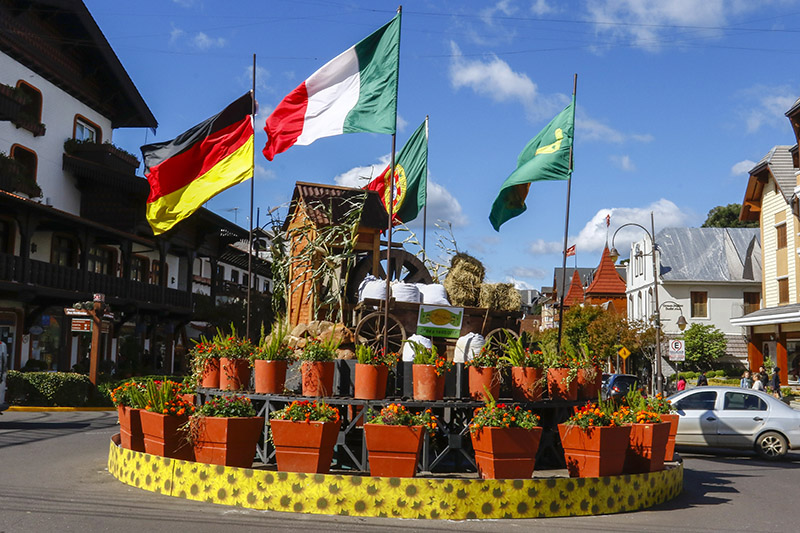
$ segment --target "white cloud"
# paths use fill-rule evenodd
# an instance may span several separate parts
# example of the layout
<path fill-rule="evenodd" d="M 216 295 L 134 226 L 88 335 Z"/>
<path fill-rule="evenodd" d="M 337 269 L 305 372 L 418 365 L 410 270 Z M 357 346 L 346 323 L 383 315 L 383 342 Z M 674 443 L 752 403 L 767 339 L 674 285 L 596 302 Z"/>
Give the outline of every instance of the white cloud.
<path fill-rule="evenodd" d="M 609 248 L 612 244 L 612 238 L 616 229 L 627 223 L 634 223 L 643 226 L 650 232 L 650 213 L 653 212 L 656 233 L 666 227 L 685 227 L 692 223 L 693 215 L 683 211 L 673 202 L 663 198 L 647 206 L 641 207 L 620 207 L 600 209 L 584 226 L 579 232 L 577 236 L 570 236 L 568 240 L 569 246 L 575 245 L 577 254 L 601 251 L 608 240 Z M 614 239 L 613 245 L 624 254 L 629 248 L 631 242 L 645 238 L 643 230 L 634 226 L 630 226 L 621 230 Z M 529 245 L 529 252 L 536 254 L 561 254 L 563 246 L 562 242 L 556 241 L 549 242 L 539 239 Z M 606 228 L 606 217 L 611 214 L 610 227 Z"/>
<path fill-rule="evenodd" d="M 483 9 L 480 13 L 481 19 L 488 25 L 494 25 L 494 17 L 496 13 L 501 13 L 502 15 L 509 16 L 514 14 L 518 9 L 512 4 L 511 0 L 501 0 L 493 6 Z"/>
<path fill-rule="evenodd" d="M 531 13 L 541 16 L 549 13 L 553 13 L 557 11 L 555 8 L 550 5 L 548 5 L 547 0 L 534 0 L 530 8 Z"/>
<path fill-rule="evenodd" d="M 653 140 L 653 136 L 649 134 L 641 134 L 637 133 L 627 134 L 613 128 L 595 119 L 590 117 L 578 106 L 576 121 L 576 138 L 582 140 L 608 142 L 608 143 L 621 144 L 627 141 L 634 141 L 644 143 L 648 143 Z"/>
<path fill-rule="evenodd" d="M 510 272 L 510 276 L 517 278 L 525 278 L 534 279 L 546 277 L 549 273 L 543 269 L 532 267 L 523 267 L 519 266 L 511 269 Z"/>
<path fill-rule="evenodd" d="M 797 96 L 797 89 L 787 85 L 775 86 L 756 85 L 738 93 L 736 96 L 739 103 L 738 115 L 745 121 L 748 133 L 756 133 L 762 126 L 779 127 L 788 123 L 784 113 L 795 103 Z"/>
<path fill-rule="evenodd" d="M 666 42 L 661 39 L 668 33 L 686 31 L 686 28 L 674 28 L 674 26 L 692 26 L 691 39 L 722 37 L 723 31 L 714 28 L 726 25 L 732 16 L 744 12 L 758 9 L 760 2 L 751 2 L 720 0 L 595 0 L 587 3 L 589 14 L 588 19 L 595 22 L 597 32 L 621 40 L 630 40 L 636 45 L 652 51 L 658 50 Z M 695 27 L 703 27 L 709 29 L 699 29 Z"/>
<path fill-rule="evenodd" d="M 256 67 L 256 87 L 257 91 L 272 92 L 267 82 L 270 77 L 270 72 L 262 66 L 258 65 Z M 252 88 L 253 78 L 253 69 L 252 64 L 243 66 L 242 73 L 237 79 L 240 85 L 249 89 Z"/>
<path fill-rule="evenodd" d="M 503 282 L 505 283 L 509 283 L 513 285 L 515 289 L 522 290 L 527 290 L 534 289 L 534 286 L 523 280 L 518 279 L 513 276 L 506 276 Z"/>
<path fill-rule="evenodd" d="M 191 7 L 197 3 L 198 3 L 198 0 L 173 0 L 173 4 L 174 3 L 182 7 L 187 8 Z"/>
<path fill-rule="evenodd" d="M 185 31 L 173 25 L 170 34 L 169 44 L 174 44 L 185 35 Z"/>
<path fill-rule="evenodd" d="M 255 166 L 255 177 L 257 180 L 270 181 L 276 179 L 277 177 L 276 173 L 273 170 L 269 169 L 262 165 L 257 163 Z"/>
<path fill-rule="evenodd" d="M 731 167 L 731 175 L 737 176 L 742 175 L 748 174 L 751 169 L 757 164 L 750 160 L 747 159 L 742 161 L 738 162 Z"/>
<path fill-rule="evenodd" d="M 451 222 L 453 227 L 461 227 L 466 225 L 468 220 L 459 201 L 443 186 L 432 180 L 429 175 L 427 193 L 427 217 L 428 225 L 432 226 L 435 221 L 440 219 Z M 363 187 L 387 168 L 389 161 L 389 155 L 380 158 L 378 163 L 365 166 L 355 167 L 333 178 L 336 184 L 349 187 Z M 418 217 L 407 225 L 411 228 L 421 228 L 423 221 L 422 212 Z"/>
<path fill-rule="evenodd" d="M 192 38 L 192 44 L 199 49 L 204 50 L 212 48 L 220 48 L 227 45 L 227 40 L 221 37 L 214 38 L 209 36 L 203 32 L 199 32 Z"/>
<path fill-rule="evenodd" d="M 636 170 L 636 166 L 632 161 L 629 155 L 611 155 L 610 160 L 623 171 L 631 172 Z"/>

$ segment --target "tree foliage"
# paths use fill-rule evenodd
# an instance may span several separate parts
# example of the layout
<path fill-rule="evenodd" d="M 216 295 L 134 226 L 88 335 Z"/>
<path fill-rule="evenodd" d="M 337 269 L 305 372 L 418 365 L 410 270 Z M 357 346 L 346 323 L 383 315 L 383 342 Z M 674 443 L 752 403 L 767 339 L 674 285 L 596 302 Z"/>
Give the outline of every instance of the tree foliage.
<path fill-rule="evenodd" d="M 711 209 L 708 213 L 706 220 L 701 227 L 736 228 L 734 227 L 759 227 L 759 223 L 757 220 L 753 221 L 739 221 L 739 215 L 742 205 L 735 203 L 724 206 L 718 206 Z"/>
<path fill-rule="evenodd" d="M 697 323 L 692 323 L 690 327 L 684 332 L 683 337 L 685 341 L 686 363 L 690 365 L 696 370 L 708 370 L 712 368 L 717 360 L 726 354 L 727 342 L 723 333 L 712 325 L 704 325 Z"/>

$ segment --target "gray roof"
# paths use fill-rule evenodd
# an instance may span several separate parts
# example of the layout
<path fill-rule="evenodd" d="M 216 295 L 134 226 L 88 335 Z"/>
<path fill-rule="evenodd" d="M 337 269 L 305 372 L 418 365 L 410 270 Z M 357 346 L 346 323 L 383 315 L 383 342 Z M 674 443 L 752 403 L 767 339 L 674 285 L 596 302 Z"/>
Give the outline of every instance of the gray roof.
<path fill-rule="evenodd" d="M 580 277 L 582 286 L 586 287 L 591 281 L 595 268 L 579 267 L 577 269 Z M 560 297 L 563 293 L 566 297 L 566 292 L 562 293 L 562 268 L 557 266 L 554 270 L 554 281 L 555 293 Z M 570 286 L 575 268 L 571 267 L 566 267 L 566 275 L 565 282 L 567 287 Z"/>
<path fill-rule="evenodd" d="M 772 148 L 753 169 L 750 173 L 764 165 L 768 165 L 770 171 L 777 183 L 786 203 L 790 203 L 796 182 L 795 170 L 793 166 L 792 156 L 790 151 L 793 146 L 785 145 L 780 145 Z"/>
<path fill-rule="evenodd" d="M 664 281 L 744 282 L 761 282 L 761 265 L 760 230 L 756 228 L 666 228 L 657 234 L 656 240 L 661 254 L 661 276 Z"/>

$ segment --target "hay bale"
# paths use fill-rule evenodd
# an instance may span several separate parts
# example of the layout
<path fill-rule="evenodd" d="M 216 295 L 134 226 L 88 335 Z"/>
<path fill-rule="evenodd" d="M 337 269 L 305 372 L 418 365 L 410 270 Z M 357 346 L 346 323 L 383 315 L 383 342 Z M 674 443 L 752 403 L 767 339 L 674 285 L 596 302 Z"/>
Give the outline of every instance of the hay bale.
<path fill-rule="evenodd" d="M 466 254 L 460 253 L 454 256 L 451 262 L 451 267 L 444 282 L 444 287 L 447 292 L 450 303 L 455 306 L 474 306 L 478 305 L 480 294 L 480 288 L 484 278 L 485 273 L 485 269 L 481 263 L 476 259 Z"/>
<path fill-rule="evenodd" d="M 493 310 L 506 311 L 519 311 L 521 307 L 521 297 L 519 293 L 515 288 L 513 284 L 505 283 L 487 284 L 485 283 L 480 286 L 479 306 Z"/>

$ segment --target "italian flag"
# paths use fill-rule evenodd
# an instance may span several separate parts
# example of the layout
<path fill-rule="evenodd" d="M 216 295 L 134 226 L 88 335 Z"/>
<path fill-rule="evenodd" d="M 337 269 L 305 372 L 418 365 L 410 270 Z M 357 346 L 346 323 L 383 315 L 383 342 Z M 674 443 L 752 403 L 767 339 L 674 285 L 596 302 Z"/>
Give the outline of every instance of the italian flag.
<path fill-rule="evenodd" d="M 318 139 L 345 133 L 364 132 L 395 134 L 396 122 L 400 30 L 401 14 L 397 14 L 389 23 L 327 63 L 287 95 L 267 119 L 265 129 L 268 139 L 262 153 L 270 161 L 278 154 L 295 145 L 308 145 Z"/>

